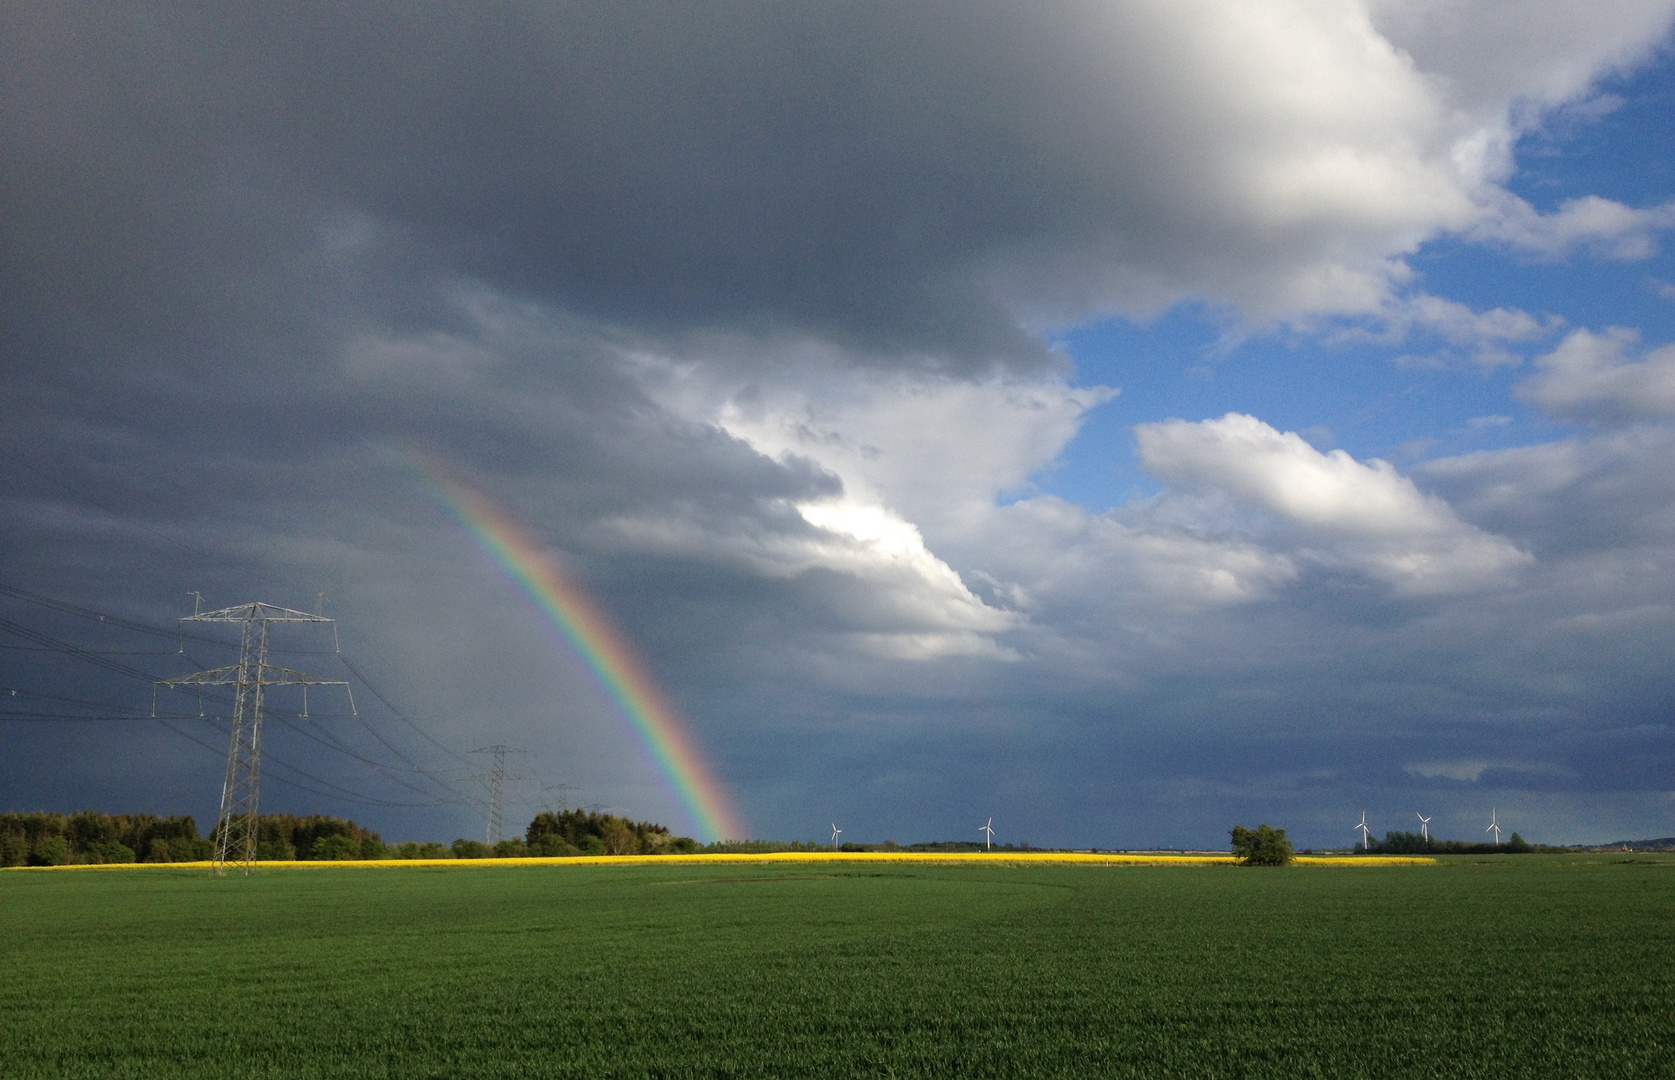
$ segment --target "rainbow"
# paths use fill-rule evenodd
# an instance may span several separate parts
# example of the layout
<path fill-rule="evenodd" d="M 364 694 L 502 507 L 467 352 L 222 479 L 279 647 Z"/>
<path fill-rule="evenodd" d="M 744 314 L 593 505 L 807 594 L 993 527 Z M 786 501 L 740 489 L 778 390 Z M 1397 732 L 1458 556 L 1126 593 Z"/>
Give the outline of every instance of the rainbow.
<path fill-rule="evenodd" d="M 425 482 L 425 487 L 561 633 L 571 652 L 593 676 L 606 700 L 624 717 L 672 786 L 701 839 L 743 839 L 748 835 L 724 788 L 714 776 L 678 711 L 667 699 L 627 641 L 582 590 L 524 530 L 489 499 L 432 462 L 411 454 L 402 455 Z"/>

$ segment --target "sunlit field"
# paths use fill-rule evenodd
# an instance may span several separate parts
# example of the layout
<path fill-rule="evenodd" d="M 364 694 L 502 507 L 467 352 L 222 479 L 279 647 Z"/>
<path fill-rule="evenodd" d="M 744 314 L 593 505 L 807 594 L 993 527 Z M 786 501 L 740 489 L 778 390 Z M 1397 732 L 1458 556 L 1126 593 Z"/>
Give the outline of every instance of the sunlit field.
<path fill-rule="evenodd" d="M 1220 866 L 978 865 L 884 862 L 287 868 L 216 880 L 198 869 L 0 872 L 0 1076 L 13 1077 L 904 1076 L 1675 1076 L 1675 859 L 1641 855 L 1444 860 L 1436 866 L 1246 868 Z"/>

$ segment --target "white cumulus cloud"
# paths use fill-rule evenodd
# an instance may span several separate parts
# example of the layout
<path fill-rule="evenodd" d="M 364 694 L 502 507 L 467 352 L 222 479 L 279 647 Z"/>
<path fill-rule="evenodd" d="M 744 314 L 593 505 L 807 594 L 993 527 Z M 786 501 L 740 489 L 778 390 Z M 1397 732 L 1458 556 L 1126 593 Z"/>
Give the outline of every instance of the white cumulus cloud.
<path fill-rule="evenodd" d="M 1176 420 L 1136 427 L 1142 465 L 1149 473 L 1190 492 L 1208 494 L 1266 515 L 1276 524 L 1279 537 L 1295 545 L 1297 557 L 1355 568 L 1388 582 L 1400 593 L 1421 594 L 1468 590 L 1490 584 L 1532 559 L 1510 542 L 1467 523 L 1442 499 L 1422 492 L 1385 460 L 1358 461 L 1340 449 L 1322 454 L 1296 433 L 1278 431 L 1252 416 L 1231 413 L 1221 418 L 1194 423 Z"/>
<path fill-rule="evenodd" d="M 1600 335 L 1584 329 L 1574 331 L 1552 352 L 1535 361 L 1539 373 L 1515 387 L 1517 396 L 1556 418 L 1606 422 L 1675 417 L 1675 345 L 1664 345 L 1634 358 L 1630 354 L 1641 339 L 1637 331 L 1617 326 Z"/>

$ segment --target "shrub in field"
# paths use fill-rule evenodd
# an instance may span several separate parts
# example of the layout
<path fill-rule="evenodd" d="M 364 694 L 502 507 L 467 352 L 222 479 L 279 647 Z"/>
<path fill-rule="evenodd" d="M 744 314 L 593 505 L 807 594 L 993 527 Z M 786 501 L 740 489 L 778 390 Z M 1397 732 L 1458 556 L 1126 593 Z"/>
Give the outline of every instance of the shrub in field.
<path fill-rule="evenodd" d="M 136 862 L 136 852 L 114 839 L 93 844 L 83 850 L 81 861 L 92 864 L 131 863 Z"/>
<path fill-rule="evenodd" d="M 414 842 L 410 841 L 386 847 L 382 858 L 391 859 L 442 859 L 455 857 L 451 849 L 443 844 L 432 842 Z"/>
<path fill-rule="evenodd" d="M 601 837 L 596 835 L 587 835 L 583 840 L 581 851 L 583 855 L 592 856 L 599 856 L 607 854 L 605 843 Z"/>
<path fill-rule="evenodd" d="M 452 844 L 452 850 L 454 857 L 464 859 L 480 859 L 493 857 L 493 850 L 487 843 L 459 838 Z"/>
<path fill-rule="evenodd" d="M 6 835 L 0 838 L 0 867 L 8 867 L 24 865 L 28 859 L 30 846 L 26 837 L 20 833 Z"/>
<path fill-rule="evenodd" d="M 567 857 L 581 855 L 579 848 L 567 842 L 560 836 L 556 834 L 546 834 L 537 838 L 535 842 L 528 847 L 530 854 L 540 857 Z"/>
<path fill-rule="evenodd" d="M 362 858 L 360 844 L 350 837 L 339 835 L 322 837 L 315 842 L 310 853 L 310 859 L 325 861 L 358 860 Z"/>
<path fill-rule="evenodd" d="M 640 853 L 640 842 L 635 832 L 618 818 L 605 822 L 601 837 L 607 855 L 631 855 Z"/>
<path fill-rule="evenodd" d="M 1234 855 L 1239 857 L 1243 865 L 1256 866 L 1284 866 L 1293 859 L 1293 849 L 1284 829 L 1275 829 L 1263 823 L 1255 831 L 1238 824 L 1230 831 Z"/>
<path fill-rule="evenodd" d="M 672 836 L 665 833 L 649 833 L 641 838 L 642 852 L 646 854 L 684 854 L 695 853 L 702 850 L 702 845 L 692 838 Z"/>
<path fill-rule="evenodd" d="M 39 866 L 64 865 L 68 860 L 68 845 L 64 835 L 48 835 L 37 841 L 31 848 L 28 860 L 28 865 Z"/>

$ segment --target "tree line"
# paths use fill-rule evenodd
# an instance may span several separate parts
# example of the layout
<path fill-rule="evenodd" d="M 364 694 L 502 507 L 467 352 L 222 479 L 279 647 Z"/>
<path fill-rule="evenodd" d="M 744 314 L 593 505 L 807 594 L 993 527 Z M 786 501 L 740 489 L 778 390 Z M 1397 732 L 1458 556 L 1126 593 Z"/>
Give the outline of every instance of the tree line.
<path fill-rule="evenodd" d="M 0 866 L 77 864 L 98 863 L 200 861 L 213 857 L 212 840 L 201 837 L 192 816 L 161 817 L 148 814 L 108 814 L 86 811 L 66 816 L 58 813 L 0 813 Z"/>
<path fill-rule="evenodd" d="M 538 813 L 523 835 L 492 844 L 461 838 L 448 845 L 437 842 L 386 843 L 379 834 L 350 820 L 323 815 L 259 815 L 257 857 L 263 861 L 546 857 L 688 853 L 721 848 L 674 835 L 663 825 L 584 810 Z M 84 811 L 67 815 L 53 812 L 0 813 L 0 867 L 125 863 L 163 863 L 211 860 L 219 835 L 201 836 L 193 817 Z"/>
<path fill-rule="evenodd" d="M 0 866 L 194 862 L 212 859 L 218 835 L 201 836 L 194 818 L 189 815 L 163 817 L 149 814 L 108 814 L 84 810 L 70 815 L 47 812 L 0 814 Z M 391 850 L 376 833 L 349 820 L 326 816 L 261 815 L 258 819 L 258 858 L 268 860 L 385 858 Z M 428 846 L 448 851 L 439 844 Z"/>
<path fill-rule="evenodd" d="M 1386 833 L 1383 840 L 1369 836 L 1365 844 L 1357 843 L 1354 850 L 1358 854 L 1425 855 L 1436 854 L 1497 854 L 1528 853 L 1541 850 L 1565 851 L 1565 848 L 1551 848 L 1545 845 L 1531 845 L 1516 832 L 1512 833 L 1506 842 L 1498 844 L 1481 842 L 1444 840 L 1411 832 L 1392 831 Z"/>

